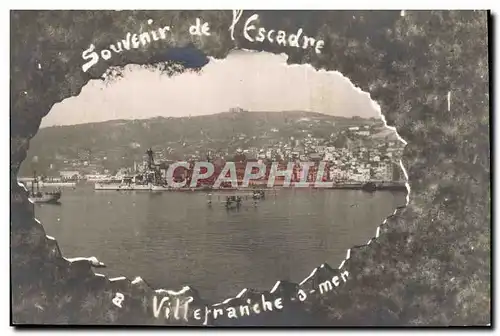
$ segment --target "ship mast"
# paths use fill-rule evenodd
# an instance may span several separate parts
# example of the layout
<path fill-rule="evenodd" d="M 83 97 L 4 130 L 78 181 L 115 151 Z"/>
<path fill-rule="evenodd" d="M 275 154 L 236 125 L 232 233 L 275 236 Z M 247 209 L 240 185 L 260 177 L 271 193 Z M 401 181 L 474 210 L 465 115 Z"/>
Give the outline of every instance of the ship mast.
<path fill-rule="evenodd" d="M 36 172 L 34 169 L 33 175 L 34 173 L 33 178 L 31 186 L 32 195 L 34 195 L 34 186 L 36 178 Z"/>
<path fill-rule="evenodd" d="M 154 162 L 153 153 L 152 149 L 150 148 L 149 148 L 146 153 L 148 157 L 147 159 L 148 169 L 151 170 L 153 169 Z"/>
<path fill-rule="evenodd" d="M 37 178 L 36 170 L 34 170 L 34 174 L 32 184 L 32 194 L 34 194 L 34 187 L 35 181 L 37 186 L 36 190 L 37 188 L 37 194 L 39 191 L 39 182 Z"/>
<path fill-rule="evenodd" d="M 153 150 L 152 152 L 152 148 L 149 148 L 146 153 L 147 155 L 147 163 L 148 173 L 154 172 L 153 173 L 153 181 L 152 181 L 155 185 L 161 178 L 161 176 L 156 164 L 155 165 Z"/>
<path fill-rule="evenodd" d="M 37 186 L 38 188 L 38 183 L 36 177 L 36 165 L 38 162 L 38 157 L 36 156 L 34 156 L 32 160 L 33 170 L 33 175 L 34 173 L 32 184 L 32 194 L 34 194 L 34 186 L 35 182 L 37 182 Z M 38 193 L 38 189 L 37 187 L 37 191 Z"/>

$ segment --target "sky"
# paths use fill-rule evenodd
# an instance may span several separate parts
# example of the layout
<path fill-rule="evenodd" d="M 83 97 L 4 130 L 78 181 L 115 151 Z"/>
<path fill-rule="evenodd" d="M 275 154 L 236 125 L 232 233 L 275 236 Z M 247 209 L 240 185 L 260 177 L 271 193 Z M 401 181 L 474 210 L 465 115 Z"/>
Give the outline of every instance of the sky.
<path fill-rule="evenodd" d="M 364 118 L 379 117 L 378 107 L 373 104 L 368 94 L 354 87 L 350 80 L 337 72 L 318 71 L 308 65 L 286 65 L 287 56 L 263 52 L 235 51 L 222 60 L 213 59 L 198 73 L 185 73 L 171 77 L 136 65 L 127 65 L 124 70 L 124 77 L 109 84 L 101 80 L 92 80 L 82 90 L 79 96 L 69 98 L 55 105 L 42 122 L 42 127 L 57 125 L 68 125 L 120 119 L 145 119 L 159 116 L 168 117 L 196 116 L 225 112 L 234 107 L 239 107 L 249 111 L 306 111 L 346 117 L 359 116 Z"/>

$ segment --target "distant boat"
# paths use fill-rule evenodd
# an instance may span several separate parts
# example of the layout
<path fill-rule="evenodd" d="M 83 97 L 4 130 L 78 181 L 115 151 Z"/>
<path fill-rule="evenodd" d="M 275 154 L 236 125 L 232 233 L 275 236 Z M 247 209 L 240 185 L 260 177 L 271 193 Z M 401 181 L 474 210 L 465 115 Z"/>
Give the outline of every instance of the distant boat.
<path fill-rule="evenodd" d="M 239 208 L 241 206 L 242 202 L 242 198 L 239 196 L 228 196 L 226 197 L 225 206 L 228 210 L 229 209 Z"/>
<path fill-rule="evenodd" d="M 252 198 L 255 200 L 264 199 L 265 197 L 265 192 L 262 190 L 255 190 L 253 193 Z"/>
<path fill-rule="evenodd" d="M 152 184 L 148 183 L 147 184 L 127 183 L 119 182 L 121 183 L 117 183 L 111 182 L 113 183 L 95 183 L 94 188 L 94 190 L 103 190 L 126 191 L 148 191 L 153 190 L 152 188 Z"/>
<path fill-rule="evenodd" d="M 364 184 L 363 185 L 361 188 L 363 191 L 368 192 L 375 192 L 377 189 L 377 185 L 373 182 L 368 182 Z"/>
<path fill-rule="evenodd" d="M 32 181 L 31 185 L 31 189 L 28 193 L 28 199 L 34 203 L 58 203 L 60 198 L 62 194 L 60 190 L 53 191 L 49 191 L 41 192 L 40 189 L 39 182 L 35 171 Z M 36 184 L 36 191 L 35 188 L 35 182 Z"/>
<path fill-rule="evenodd" d="M 29 200 L 33 202 L 34 203 L 58 203 L 60 198 L 62 194 L 61 191 L 52 191 L 48 192 L 38 192 L 32 193 L 30 192 L 29 196 Z"/>

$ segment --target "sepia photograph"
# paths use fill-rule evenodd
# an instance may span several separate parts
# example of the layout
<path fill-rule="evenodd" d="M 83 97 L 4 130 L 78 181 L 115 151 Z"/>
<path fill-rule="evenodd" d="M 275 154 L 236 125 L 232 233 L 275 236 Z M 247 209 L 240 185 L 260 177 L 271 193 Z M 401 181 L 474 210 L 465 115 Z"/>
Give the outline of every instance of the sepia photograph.
<path fill-rule="evenodd" d="M 11 228 L 11 325 L 300 326 L 490 326 L 490 253 L 488 12 L 484 11 L 149 11 L 14 11 L 10 11 L 11 39 Z M 461 274 L 474 265 L 476 271 L 473 279 Z M 463 92 L 466 76 L 475 88 Z M 30 52 L 24 41 L 34 41 Z M 453 35 L 445 30 L 455 24 Z"/>
<path fill-rule="evenodd" d="M 301 282 L 312 270 L 311 265 L 340 264 L 351 246 L 365 243 L 372 238 L 378 225 L 398 207 L 406 204 L 406 181 L 401 161 L 404 142 L 395 131 L 385 127 L 378 107 L 370 98 L 339 73 L 318 71 L 308 66 L 286 65 L 286 56 L 243 51 L 230 53 L 224 61 L 214 59 L 197 72 L 184 72 L 168 77 L 155 67 L 130 66 L 110 72 L 104 80 L 91 81 L 79 95 L 55 105 L 44 119 L 20 170 L 20 181 L 30 190 L 36 217 L 43 223 L 48 235 L 56 237 L 64 254 L 70 256 L 94 255 L 109 265 L 102 273 L 111 277 L 140 275 L 156 287 L 180 288 L 189 282 L 207 299 L 224 301 L 229 293 L 236 294 L 244 288 L 269 289 L 279 280 Z"/>

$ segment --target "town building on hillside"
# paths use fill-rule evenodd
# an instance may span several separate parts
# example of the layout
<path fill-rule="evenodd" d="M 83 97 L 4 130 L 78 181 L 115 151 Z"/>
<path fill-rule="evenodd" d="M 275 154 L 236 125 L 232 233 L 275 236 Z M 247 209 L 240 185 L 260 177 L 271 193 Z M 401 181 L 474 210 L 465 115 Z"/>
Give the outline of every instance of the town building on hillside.
<path fill-rule="evenodd" d="M 245 110 L 239 107 L 233 107 L 235 108 L 231 108 L 230 107 L 229 112 L 234 113 L 239 113 L 246 112 Z"/>
<path fill-rule="evenodd" d="M 360 182 L 365 182 L 370 180 L 370 170 L 371 169 L 367 168 L 358 167 L 353 170 L 352 170 L 350 175 L 349 178 L 351 181 Z"/>
<path fill-rule="evenodd" d="M 61 178 L 64 179 L 80 179 L 81 177 L 79 171 L 60 171 L 59 173 Z"/>

